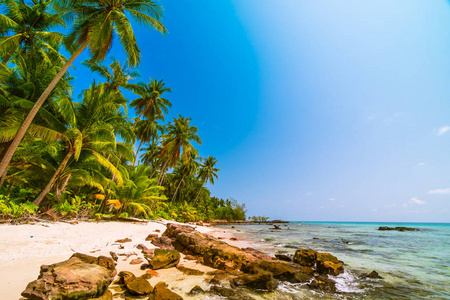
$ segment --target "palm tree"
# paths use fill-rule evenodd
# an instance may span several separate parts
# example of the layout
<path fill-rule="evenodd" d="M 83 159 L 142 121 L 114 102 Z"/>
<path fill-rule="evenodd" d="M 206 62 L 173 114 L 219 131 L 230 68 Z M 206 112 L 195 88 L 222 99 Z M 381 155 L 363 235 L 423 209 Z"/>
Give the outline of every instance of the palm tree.
<path fill-rule="evenodd" d="M 191 152 L 196 151 L 190 141 L 196 142 L 199 146 L 203 142 L 199 137 L 197 127 L 190 125 L 191 118 L 185 118 L 178 115 L 178 118 L 173 118 L 174 121 L 167 126 L 167 133 L 162 136 L 162 147 L 160 152 L 161 170 L 158 182 L 161 186 L 165 173 L 169 167 L 175 168 L 177 165 L 180 158 L 181 158 L 183 163 L 187 163 L 191 158 Z"/>
<path fill-rule="evenodd" d="M 217 172 L 221 171 L 219 170 L 221 169 L 215 168 L 217 161 L 213 156 L 210 156 L 206 159 L 202 159 L 203 163 L 201 169 L 199 170 L 199 174 L 198 178 L 202 181 L 202 183 L 194 201 L 194 206 L 196 202 L 204 185 L 209 181 L 209 183 L 214 184 L 214 178 L 218 178 Z"/>
<path fill-rule="evenodd" d="M 113 93 L 109 93 L 101 86 L 92 86 L 89 90 L 84 93 L 85 97 L 81 103 L 74 103 L 75 119 L 73 123 L 68 125 L 70 128 L 60 136 L 66 141 L 67 150 L 61 162 L 50 180 L 44 189 L 35 200 L 34 204 L 38 206 L 54 186 L 62 172 L 63 172 L 71 159 L 78 161 L 83 153 L 93 156 L 98 163 L 113 174 L 117 182 L 123 182 L 121 172 L 104 156 L 116 148 L 116 137 L 114 131 L 114 125 L 122 116 L 117 114 L 118 110 L 121 106 L 121 102 L 115 102 L 117 99 Z"/>
<path fill-rule="evenodd" d="M 176 198 L 178 192 L 181 186 L 184 182 L 184 179 L 195 174 L 199 168 L 200 164 L 197 160 L 199 159 L 197 151 L 192 151 L 191 154 L 191 159 L 185 163 L 181 163 L 175 171 L 181 178 L 179 179 L 177 187 L 174 193 L 171 201 L 173 202 Z"/>
<path fill-rule="evenodd" d="M 0 2 L 5 5 L 6 14 L 0 16 L 0 56 L 4 65 L 8 62 L 11 56 L 19 49 L 30 52 L 34 58 L 38 54 L 40 59 L 48 60 L 49 54 L 63 62 L 64 58 L 59 54 L 58 47 L 62 42 L 63 38 L 63 34 L 57 32 L 49 31 L 55 27 L 65 25 L 61 18 L 61 14 L 58 14 L 51 10 L 51 1 L 39 0 L 41 1 L 34 1 L 31 7 L 23 1 L 3 0 Z"/>
<path fill-rule="evenodd" d="M 140 149 L 143 143 L 148 143 L 154 140 L 158 133 L 158 131 L 162 131 L 161 124 L 160 126 L 157 122 L 147 119 L 143 120 L 139 120 L 135 125 L 136 126 L 135 131 L 136 136 L 140 141 L 139 145 L 136 152 L 136 158 L 133 165 L 135 165 L 138 159 Z"/>
<path fill-rule="evenodd" d="M 93 72 L 98 74 L 107 80 L 105 84 L 110 91 L 120 93 L 119 88 L 123 88 L 129 90 L 134 90 L 136 84 L 127 83 L 130 79 L 134 79 L 139 76 L 139 72 L 136 70 L 130 70 L 127 64 L 121 66 L 120 62 L 113 57 L 112 62 L 109 66 L 110 70 L 106 66 L 100 63 L 93 61 L 86 61 L 82 62 L 82 65 L 86 66 Z"/>
<path fill-rule="evenodd" d="M 125 13 L 126 11 L 134 19 L 141 23 L 151 26 L 164 34 L 167 32 L 165 28 L 160 22 L 162 15 L 162 7 L 157 5 L 153 1 L 145 0 L 104 0 L 100 1 L 86 0 L 82 1 L 70 0 L 54 0 L 55 7 L 62 11 L 66 11 L 65 17 L 68 19 L 75 19 L 75 23 L 71 32 L 68 37 L 66 44 L 69 50 L 74 50 L 72 55 L 45 90 L 41 95 L 26 118 L 7 151 L 0 164 L 0 177 L 5 172 L 15 151 L 35 116 L 44 102 L 71 65 L 74 61 L 83 51 L 86 47 L 90 47 L 91 57 L 92 61 L 99 61 L 103 60 L 112 45 L 114 35 L 116 32 L 127 56 L 128 64 L 132 67 L 136 66 L 140 61 L 140 51 L 137 45 L 130 21 Z M 74 45 L 80 45 L 76 50 Z"/>
<path fill-rule="evenodd" d="M 136 99 L 131 102 L 130 106 L 136 108 L 138 115 L 135 125 L 139 120 L 143 116 L 152 121 L 159 120 L 164 120 L 164 113 L 168 114 L 168 110 L 172 105 L 170 101 L 162 97 L 163 94 L 167 92 L 171 92 L 171 89 L 166 87 L 162 80 L 154 80 L 150 78 L 150 84 L 138 83 L 134 91 L 140 97 Z"/>

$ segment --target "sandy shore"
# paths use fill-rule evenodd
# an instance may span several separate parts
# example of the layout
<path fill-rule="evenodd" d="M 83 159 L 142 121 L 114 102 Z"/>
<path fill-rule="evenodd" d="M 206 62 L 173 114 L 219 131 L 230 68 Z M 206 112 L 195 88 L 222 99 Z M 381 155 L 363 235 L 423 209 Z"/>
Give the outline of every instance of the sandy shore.
<path fill-rule="evenodd" d="M 145 261 L 140 250 L 136 249 L 137 244 L 142 244 L 149 248 L 156 248 L 151 243 L 145 240 L 148 234 L 153 233 L 157 230 L 162 234 L 168 221 L 155 221 L 146 223 L 102 222 L 80 222 L 76 224 L 71 224 L 58 222 L 52 223 L 43 222 L 30 225 L 0 225 L 0 291 L 1 299 L 10 300 L 19 299 L 21 293 L 30 281 L 37 279 L 41 265 L 54 263 L 66 260 L 74 253 L 78 252 L 96 256 L 102 255 L 109 256 L 110 251 L 120 254 L 132 254 L 128 257 L 120 255 L 117 267 L 119 272 L 123 270 L 131 271 L 138 276 L 145 273 L 139 269 L 140 265 L 129 265 L 132 259 L 140 257 Z M 153 285 L 160 281 L 165 281 L 174 292 L 178 293 L 186 299 L 193 298 L 186 295 L 193 286 L 198 285 L 206 289 L 207 285 L 204 280 L 212 276 L 187 276 L 174 268 L 156 271 L 160 275 L 149 280 Z M 225 230 L 199 226 L 195 226 L 198 231 L 222 238 L 225 242 L 240 247 L 250 246 L 244 241 L 230 241 L 232 234 Z M 180 265 L 201 270 L 207 272 L 213 269 L 193 261 L 181 259 Z M 123 243 L 124 249 L 119 249 L 120 244 L 114 241 L 125 238 L 130 238 L 133 242 Z"/>

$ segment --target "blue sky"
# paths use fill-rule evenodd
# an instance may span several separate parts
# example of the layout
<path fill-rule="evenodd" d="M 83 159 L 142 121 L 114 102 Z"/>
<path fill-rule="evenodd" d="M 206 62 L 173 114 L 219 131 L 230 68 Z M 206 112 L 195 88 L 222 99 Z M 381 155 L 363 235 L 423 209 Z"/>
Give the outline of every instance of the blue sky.
<path fill-rule="evenodd" d="M 139 69 L 144 81 L 149 77 L 163 79 L 174 91 L 166 97 L 173 102 L 172 115 L 191 116 L 204 142 L 199 149 L 202 156 L 214 155 L 219 160 L 220 178 L 211 189 L 214 195 L 247 203 L 248 215 L 263 215 L 278 219 L 330 221 L 415 221 L 450 222 L 450 126 L 450 93 L 450 5 L 448 1 L 384 0 L 363 1 L 307 0 L 191 0 L 161 1 L 165 8 L 164 22 L 170 33 L 164 37 L 146 28 L 135 27 L 143 58 Z M 77 86 L 85 88 L 93 77 L 78 63 L 75 73 Z M 123 57 L 117 43 L 111 53 L 119 59 Z"/>

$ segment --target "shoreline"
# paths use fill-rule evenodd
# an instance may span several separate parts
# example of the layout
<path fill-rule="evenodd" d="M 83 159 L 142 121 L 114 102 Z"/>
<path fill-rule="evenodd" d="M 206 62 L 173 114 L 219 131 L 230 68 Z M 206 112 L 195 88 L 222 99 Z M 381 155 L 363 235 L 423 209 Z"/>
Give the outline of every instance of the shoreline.
<path fill-rule="evenodd" d="M 0 271 L 0 293 L 4 299 L 19 299 L 21 294 L 25 289 L 28 283 L 38 278 L 41 265 L 47 265 L 66 260 L 75 253 L 82 253 L 94 256 L 102 255 L 110 257 L 110 251 L 119 254 L 119 259 L 116 267 L 118 271 L 129 271 L 138 276 L 145 274 L 145 270 L 140 270 L 140 264 L 132 265 L 130 261 L 139 257 L 145 262 L 140 250 L 136 248 L 140 243 L 150 248 L 158 248 L 145 239 L 150 233 L 156 233 L 160 236 L 165 231 L 167 223 L 173 223 L 191 226 L 200 232 L 219 238 L 230 245 L 242 248 L 250 247 L 251 243 L 241 240 L 234 241 L 229 239 L 235 236 L 231 231 L 219 228 L 180 223 L 172 221 L 161 220 L 145 223 L 123 222 L 91 222 L 79 221 L 71 223 L 65 222 L 38 222 L 31 224 L 21 224 L 17 225 L 5 224 L 0 224 L 0 263 L 2 267 Z M 158 276 L 148 280 L 153 285 L 160 281 L 165 281 L 176 292 L 182 295 L 184 299 L 197 299 L 186 294 L 196 285 L 206 289 L 205 279 L 212 276 L 207 275 L 197 276 L 186 276 L 175 268 L 169 269 L 157 270 Z M 181 254 L 180 265 L 206 272 L 217 270 L 194 261 L 184 259 L 185 255 Z M 120 244 L 115 241 L 129 237 L 131 242 Z M 132 254 L 128 256 L 120 256 L 122 254 Z M 119 245 L 123 245 L 123 249 L 119 249 Z"/>

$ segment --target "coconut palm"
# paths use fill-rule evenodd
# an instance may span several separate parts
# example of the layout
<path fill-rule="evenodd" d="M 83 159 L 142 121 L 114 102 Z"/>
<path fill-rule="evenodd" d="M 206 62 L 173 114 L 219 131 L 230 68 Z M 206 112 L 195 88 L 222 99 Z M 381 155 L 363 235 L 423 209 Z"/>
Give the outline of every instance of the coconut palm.
<path fill-rule="evenodd" d="M 202 182 L 202 183 L 194 201 L 194 205 L 195 204 L 197 200 L 204 185 L 209 181 L 209 183 L 214 184 L 214 178 L 218 178 L 217 172 L 221 171 L 220 170 L 220 169 L 214 167 L 217 163 L 217 159 L 216 159 L 212 156 L 210 156 L 206 159 L 202 159 L 203 164 L 202 165 L 198 173 L 199 173 L 198 177 Z"/>
<path fill-rule="evenodd" d="M 45 197 L 51 190 L 64 170 L 65 170 L 70 160 L 78 161 L 82 154 L 94 157 L 96 162 L 113 174 L 115 179 L 118 183 L 122 183 L 122 175 L 115 165 L 108 160 L 106 155 L 111 153 L 116 147 L 115 125 L 123 116 L 117 113 L 122 103 L 117 101 L 117 97 L 112 93 L 107 92 L 103 86 L 92 86 L 89 90 L 85 92 L 83 102 L 74 104 L 75 119 L 73 123 L 69 124 L 69 129 L 60 135 L 65 142 L 67 150 L 62 160 L 51 179 L 43 190 L 35 200 L 34 204 L 39 205 Z"/>
<path fill-rule="evenodd" d="M 157 122 L 147 119 L 143 119 L 145 120 L 140 120 L 136 123 L 135 132 L 136 136 L 140 141 L 139 145 L 136 152 L 136 157 L 135 161 L 133 165 L 135 165 L 138 158 L 139 152 L 141 147 L 143 143 L 148 143 L 155 139 L 159 131 L 163 130 L 161 124 L 160 126 Z"/>
<path fill-rule="evenodd" d="M 154 80 L 150 78 L 150 84 L 138 83 L 134 91 L 140 97 L 136 99 L 131 102 L 130 106 L 136 108 L 138 115 L 135 125 L 139 121 L 142 116 L 152 121 L 159 120 L 164 120 L 164 113 L 168 115 L 168 110 L 172 105 L 170 101 L 162 97 L 165 92 L 172 92 L 170 88 L 165 87 L 165 83 L 161 80 Z"/>
<path fill-rule="evenodd" d="M 21 126 L 0 164 L 0 176 L 5 172 L 17 146 L 18 146 L 39 109 L 52 91 L 74 61 L 83 51 L 87 47 L 89 47 L 92 61 L 99 61 L 103 60 L 112 45 L 114 34 L 117 34 L 120 42 L 124 49 L 127 57 L 128 64 L 132 67 L 136 66 L 140 61 L 141 54 L 136 41 L 128 15 L 139 22 L 143 24 L 151 26 L 164 34 L 166 31 L 165 27 L 159 22 L 162 16 L 162 7 L 157 5 L 153 1 L 145 0 L 106 0 L 100 1 L 86 0 L 82 1 L 70 0 L 54 0 L 55 7 L 62 11 L 66 11 L 65 18 L 71 20 L 76 20 L 66 42 L 67 48 L 73 52 L 71 56 L 39 98 Z M 75 49 L 75 45 L 79 45 L 79 47 Z"/>
<path fill-rule="evenodd" d="M 185 118 L 179 115 L 178 118 L 173 118 L 173 123 L 170 123 L 167 127 L 167 133 L 161 136 L 162 142 L 160 154 L 161 169 L 158 184 L 162 184 L 165 173 L 169 167 L 174 168 L 176 167 L 181 157 L 182 163 L 186 163 L 191 159 L 193 151 L 196 151 L 191 142 L 195 142 L 199 145 L 201 145 L 202 141 L 198 135 L 198 128 L 190 125 L 191 118 Z"/>
<path fill-rule="evenodd" d="M 23 1 L 5 0 L 0 1 L 5 7 L 6 14 L 0 15 L 0 55 L 4 64 L 9 61 L 10 57 L 19 49 L 26 52 L 30 52 L 34 58 L 49 60 L 48 55 L 52 55 L 61 61 L 65 60 L 58 51 L 58 46 L 62 43 L 63 37 L 62 33 L 50 31 L 58 26 L 64 26 L 64 22 L 61 18 L 61 14 L 55 13 L 51 8 L 52 1 L 47 1 L 43 0 L 37 1 L 33 1 L 32 7 Z"/>
<path fill-rule="evenodd" d="M 191 157 L 188 161 L 184 163 L 180 163 L 178 167 L 178 168 L 173 172 L 177 174 L 179 178 L 177 186 L 172 198 L 171 202 L 175 201 L 178 192 L 182 184 L 184 184 L 184 180 L 185 178 L 193 175 L 198 171 L 200 164 L 197 160 L 199 159 L 197 151 L 192 151 L 191 153 Z"/>

